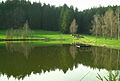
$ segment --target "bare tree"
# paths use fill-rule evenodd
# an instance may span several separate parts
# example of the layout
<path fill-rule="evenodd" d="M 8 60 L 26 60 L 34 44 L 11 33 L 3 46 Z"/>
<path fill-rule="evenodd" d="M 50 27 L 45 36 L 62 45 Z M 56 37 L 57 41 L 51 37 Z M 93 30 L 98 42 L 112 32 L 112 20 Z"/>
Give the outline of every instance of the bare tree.
<path fill-rule="evenodd" d="M 106 32 L 107 32 L 106 35 L 107 36 L 112 38 L 113 36 L 113 30 L 115 27 L 114 28 L 116 21 L 115 23 L 115 18 L 114 11 L 111 9 L 107 9 L 109 10 L 105 12 L 104 19 L 105 25 L 107 29 Z"/>
<path fill-rule="evenodd" d="M 101 23 L 101 36 L 104 37 L 105 37 L 105 30 L 106 32 L 105 28 L 104 17 L 102 14 L 100 19 Z"/>
<path fill-rule="evenodd" d="M 117 20 L 117 39 L 120 39 L 120 8 L 118 7 L 115 12 Z"/>
<path fill-rule="evenodd" d="M 70 32 L 71 34 L 75 34 L 77 31 L 78 26 L 76 20 L 77 19 L 73 19 L 73 20 L 70 26 Z"/>
<path fill-rule="evenodd" d="M 114 12 L 114 10 L 110 8 L 104 13 L 106 14 L 96 14 L 92 17 L 94 17 L 92 22 L 92 26 L 91 33 L 96 36 L 108 37 L 112 38 L 115 37 L 113 38 L 118 38 L 119 40 L 120 36 L 120 11 L 118 7 Z"/>
<path fill-rule="evenodd" d="M 29 27 L 29 26 L 27 19 L 23 27 L 23 32 L 22 37 L 26 37 L 31 36 L 31 31 Z"/>
<path fill-rule="evenodd" d="M 101 18 L 99 14 L 95 14 L 97 15 L 94 15 L 94 20 L 92 22 L 92 28 L 91 33 L 96 36 L 100 36 L 101 32 L 101 24 L 100 19 L 101 21 L 100 17 Z"/>
<path fill-rule="evenodd" d="M 23 29 L 26 33 L 29 29 L 28 21 L 26 19 L 25 25 L 24 23 Z"/>

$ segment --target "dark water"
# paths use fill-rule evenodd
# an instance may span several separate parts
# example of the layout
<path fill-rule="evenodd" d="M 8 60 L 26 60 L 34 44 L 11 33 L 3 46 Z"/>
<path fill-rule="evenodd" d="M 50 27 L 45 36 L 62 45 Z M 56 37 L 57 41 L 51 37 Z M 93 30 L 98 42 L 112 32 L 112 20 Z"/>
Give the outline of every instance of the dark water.
<path fill-rule="evenodd" d="M 20 43 L 6 43 L 1 45 L 0 48 L 0 81 L 98 81 L 98 79 L 96 77 L 98 72 L 101 76 L 107 76 L 111 71 L 115 72 L 119 72 L 120 70 L 120 51 L 118 50 L 106 48 L 98 47 L 78 47 L 74 45 L 51 45 L 35 44 L 24 42 Z"/>

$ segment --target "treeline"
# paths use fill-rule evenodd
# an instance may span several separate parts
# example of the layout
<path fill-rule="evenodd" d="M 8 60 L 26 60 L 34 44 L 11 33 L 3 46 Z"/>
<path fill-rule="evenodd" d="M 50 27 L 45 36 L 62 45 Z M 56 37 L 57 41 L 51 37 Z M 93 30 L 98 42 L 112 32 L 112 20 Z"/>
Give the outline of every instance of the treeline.
<path fill-rule="evenodd" d="M 35 29 L 50 30 L 57 31 L 61 30 L 61 32 L 65 33 L 69 33 L 69 26 L 71 23 L 73 19 L 74 17 L 75 19 L 75 12 L 72 6 L 70 7 L 69 8 L 66 4 L 62 6 L 58 7 L 52 6 L 48 4 L 42 4 L 39 2 L 40 3 L 35 2 L 31 3 L 30 1 L 22 0 L 6 0 L 5 2 L 1 2 L 0 5 L 0 29 L 10 29 L 12 28 L 17 29 L 22 27 L 26 21 L 27 20 L 31 29 Z"/>
<path fill-rule="evenodd" d="M 1 2 L 0 5 L 0 29 L 8 29 L 12 28 L 17 29 L 22 27 L 26 21 L 27 20 L 31 29 L 36 29 L 51 30 L 58 30 L 58 28 L 56 28 L 60 26 L 58 26 L 59 14 L 59 9 L 57 7 L 44 4 L 43 5 L 40 3 L 35 3 L 37 2 L 32 3 L 28 1 L 24 0 L 6 0 L 6 2 Z"/>
<path fill-rule="evenodd" d="M 118 38 L 118 24 L 115 23 L 119 23 L 119 11 L 120 11 L 118 6 L 116 6 L 110 7 L 112 6 L 105 7 L 93 8 L 82 11 L 78 11 L 77 7 L 76 9 L 72 6 L 68 7 L 65 3 L 63 6 L 56 7 L 49 4 L 43 4 L 39 2 L 35 2 L 31 3 L 30 1 L 22 0 L 7 0 L 4 2 L 0 2 L 0 29 L 12 29 L 10 28 L 17 29 L 22 28 L 26 21 L 28 21 L 29 25 L 30 28 L 33 29 L 50 30 L 55 31 L 60 31 L 63 33 L 70 33 L 70 29 L 71 23 L 75 20 L 77 24 L 78 28 L 77 29 L 77 33 L 82 33 L 93 34 L 97 36 L 112 37 Z M 112 26 L 111 24 L 112 21 Z"/>
<path fill-rule="evenodd" d="M 119 40 L 120 36 L 120 8 L 119 7 L 114 9 L 110 8 L 106 11 L 104 11 L 106 12 L 102 14 L 96 13 L 94 16 L 94 18 L 92 22 L 92 28 L 91 33 L 96 36 L 108 37 L 113 38 L 118 38 Z"/>

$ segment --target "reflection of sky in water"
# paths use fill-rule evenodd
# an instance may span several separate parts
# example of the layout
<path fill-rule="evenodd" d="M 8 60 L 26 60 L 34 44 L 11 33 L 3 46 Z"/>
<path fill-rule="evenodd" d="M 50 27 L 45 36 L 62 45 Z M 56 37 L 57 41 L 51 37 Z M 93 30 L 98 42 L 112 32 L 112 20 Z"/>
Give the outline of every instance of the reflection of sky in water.
<path fill-rule="evenodd" d="M 71 72 L 71 70 L 68 70 L 64 75 L 64 72 L 60 70 L 57 69 L 54 71 L 47 72 L 43 73 L 43 72 L 40 74 L 33 74 L 33 72 L 30 76 L 26 76 L 23 80 L 22 79 L 18 80 L 12 77 L 11 77 L 8 79 L 6 75 L 2 76 L 4 75 L 1 75 L 0 81 L 79 81 L 81 80 L 79 79 L 83 79 L 81 81 L 96 81 L 99 79 L 96 78 L 97 74 L 98 73 L 103 76 L 107 76 L 107 71 L 103 69 L 104 70 L 92 69 L 90 67 L 82 66 L 84 65 L 79 65 L 78 68 L 74 68 Z M 85 77 L 85 78 L 82 77 L 86 76 Z"/>

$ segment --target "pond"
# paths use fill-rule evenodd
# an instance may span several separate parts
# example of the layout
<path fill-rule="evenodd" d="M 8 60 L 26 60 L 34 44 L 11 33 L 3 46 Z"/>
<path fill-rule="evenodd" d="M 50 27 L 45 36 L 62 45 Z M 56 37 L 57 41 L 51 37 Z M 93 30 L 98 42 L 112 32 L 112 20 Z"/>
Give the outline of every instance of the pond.
<path fill-rule="evenodd" d="M 51 45 L 53 44 L 39 44 L 27 42 L 15 43 L 9 42 L 7 42 L 0 45 L 0 81 L 99 81 L 97 77 L 98 75 L 98 73 L 102 77 L 109 75 L 112 72 L 119 72 L 120 70 L 120 50 L 110 49 L 111 48 L 95 47 L 90 46 L 88 47 L 79 47 L 75 45 L 65 44 Z"/>

